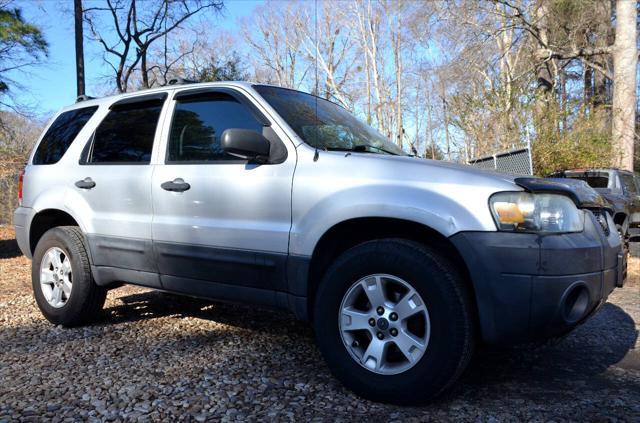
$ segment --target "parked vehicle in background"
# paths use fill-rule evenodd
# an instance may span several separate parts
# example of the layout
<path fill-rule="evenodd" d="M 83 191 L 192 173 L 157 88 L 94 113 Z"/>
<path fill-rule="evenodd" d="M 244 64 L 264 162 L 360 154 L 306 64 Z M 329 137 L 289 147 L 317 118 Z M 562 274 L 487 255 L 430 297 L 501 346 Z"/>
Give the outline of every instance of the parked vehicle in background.
<path fill-rule="evenodd" d="M 299 91 L 270 86 L 228 82 L 174 86 L 80 102 L 59 112 L 33 151 L 21 180 L 21 205 L 15 212 L 16 237 L 22 252 L 32 260 L 32 281 L 36 301 L 44 316 L 55 324 L 71 326 L 89 323 L 103 306 L 107 289 L 124 282 L 192 296 L 274 306 L 313 322 L 318 345 L 332 372 L 349 388 L 372 400 L 403 404 L 423 402 L 440 394 L 463 373 L 478 342 L 504 344 L 564 335 L 591 316 L 626 278 L 626 261 L 609 207 L 593 189 L 580 181 L 553 182 L 538 178 L 499 175 L 466 166 L 409 157 L 396 145 L 334 103 Z"/>
<path fill-rule="evenodd" d="M 551 176 L 583 180 L 593 188 L 608 201 L 614 212 L 614 221 L 619 232 L 625 243 L 635 240 L 640 241 L 640 177 L 629 171 L 616 169 L 572 169 L 557 173 Z"/>

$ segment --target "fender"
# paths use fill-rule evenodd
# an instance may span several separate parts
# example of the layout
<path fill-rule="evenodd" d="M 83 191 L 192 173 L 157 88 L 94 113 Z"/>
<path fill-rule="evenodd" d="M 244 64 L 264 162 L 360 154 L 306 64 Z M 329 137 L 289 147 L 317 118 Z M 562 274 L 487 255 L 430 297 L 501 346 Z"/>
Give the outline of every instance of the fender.
<path fill-rule="evenodd" d="M 50 189 L 45 192 L 41 192 L 35 199 L 32 206 L 34 211 L 27 220 L 25 226 L 30 229 L 31 223 L 34 217 L 39 213 L 45 210 L 60 210 L 70 215 L 78 224 L 83 233 L 88 233 L 91 229 L 89 224 L 90 222 L 91 213 L 87 208 L 85 201 L 85 207 L 75 208 L 67 207 L 68 202 L 66 201 L 69 191 L 65 186 L 58 188 Z"/>
<path fill-rule="evenodd" d="M 491 219 L 488 226 L 486 217 L 482 219 L 483 213 L 467 208 L 450 197 L 431 191 L 426 191 L 417 187 L 409 187 L 398 184 L 394 186 L 384 185 L 369 185 L 341 190 L 321 199 L 302 216 L 294 216 L 290 241 L 290 255 L 310 256 L 322 235 L 335 225 L 345 221 L 358 218 L 379 217 L 406 220 L 424 225 L 448 237 L 462 230 L 496 231 L 495 225 Z M 490 213 L 487 205 L 483 204 L 487 214 Z"/>
<path fill-rule="evenodd" d="M 374 217 L 387 217 L 414 222 L 427 226 L 447 237 L 461 231 L 497 231 L 489 206 L 489 196 L 498 191 L 517 191 L 523 189 L 513 182 L 514 177 L 482 171 L 473 167 L 392 155 L 322 151 L 317 154 L 313 148 L 303 144 L 298 147 L 298 161 L 292 187 L 292 223 L 289 249 L 290 255 L 311 256 L 317 243 L 324 233 L 336 224 L 352 219 Z"/>

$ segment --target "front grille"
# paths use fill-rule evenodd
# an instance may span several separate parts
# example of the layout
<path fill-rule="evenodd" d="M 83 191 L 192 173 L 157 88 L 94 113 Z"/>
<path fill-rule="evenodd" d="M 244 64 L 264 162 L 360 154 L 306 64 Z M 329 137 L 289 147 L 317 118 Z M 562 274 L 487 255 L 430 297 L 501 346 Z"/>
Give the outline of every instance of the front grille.
<path fill-rule="evenodd" d="M 592 210 L 592 212 L 600 225 L 607 236 L 610 234 L 610 230 L 607 219 L 606 212 L 607 211 L 601 210 Z"/>

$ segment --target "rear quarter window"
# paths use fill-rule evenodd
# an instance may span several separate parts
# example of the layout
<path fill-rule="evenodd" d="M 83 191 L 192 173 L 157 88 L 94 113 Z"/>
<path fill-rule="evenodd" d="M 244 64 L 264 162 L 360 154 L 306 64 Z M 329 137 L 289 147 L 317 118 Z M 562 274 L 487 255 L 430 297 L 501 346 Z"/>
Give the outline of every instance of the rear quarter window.
<path fill-rule="evenodd" d="M 608 188 L 609 178 L 606 176 L 597 176 L 575 175 L 567 175 L 567 177 L 573 179 L 577 179 L 585 181 L 590 187 L 595 188 Z"/>
<path fill-rule="evenodd" d="M 635 185 L 634 176 L 630 174 L 621 174 L 620 177 L 621 175 L 622 182 L 625 188 L 625 191 L 632 194 L 637 194 L 638 190 Z"/>
<path fill-rule="evenodd" d="M 99 107 L 95 106 L 71 110 L 60 114 L 51 125 L 46 132 L 36 150 L 33 157 L 32 164 L 37 165 L 42 165 L 53 164 L 59 161 L 63 156 L 78 134 L 93 115 Z"/>

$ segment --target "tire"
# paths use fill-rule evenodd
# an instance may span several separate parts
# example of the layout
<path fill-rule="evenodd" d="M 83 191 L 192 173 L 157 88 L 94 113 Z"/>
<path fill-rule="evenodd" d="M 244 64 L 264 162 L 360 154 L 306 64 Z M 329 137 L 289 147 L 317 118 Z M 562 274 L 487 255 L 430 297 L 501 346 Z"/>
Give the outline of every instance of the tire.
<path fill-rule="evenodd" d="M 617 230 L 620 236 L 623 248 L 624 255 L 628 255 L 630 251 L 630 238 L 628 232 L 628 230 L 623 227 L 623 225 L 616 224 L 616 230 Z"/>
<path fill-rule="evenodd" d="M 314 310 L 314 325 L 318 346 L 333 374 L 349 389 L 361 396 L 374 401 L 405 405 L 424 403 L 438 396 L 454 383 L 463 372 L 471 359 L 475 345 L 475 324 L 473 303 L 462 276 L 451 261 L 431 248 L 415 242 L 397 239 L 387 239 L 363 243 L 342 254 L 326 272 L 317 293 Z M 356 282 L 369 275 L 379 275 L 382 284 L 388 287 L 399 281 L 407 283 L 419 296 L 426 306 L 429 328 L 423 355 L 411 364 L 406 353 L 401 356 L 399 368 L 409 365 L 408 369 L 397 373 L 396 362 L 392 362 L 387 369 L 370 370 L 357 357 L 356 347 L 349 349 L 344 335 L 340 318 L 344 319 L 342 308 L 347 300 L 356 295 L 356 303 L 363 300 L 354 293 Z M 354 332 L 359 336 L 374 337 L 381 326 L 377 323 L 368 336 L 365 331 Z M 393 318 L 388 312 L 394 310 L 394 305 L 386 301 L 384 315 Z M 386 332 L 383 342 L 395 342 L 392 333 Z M 399 294 L 396 308 L 408 294 Z M 399 349 L 392 345 L 385 350 L 397 353 Z M 371 302 L 367 301 L 364 309 L 372 309 Z M 356 340 L 354 344 L 360 348 L 360 341 Z M 374 366 L 372 361 L 368 361 L 370 367 Z M 385 371 L 393 372 L 389 374 L 379 373 Z"/>
<path fill-rule="evenodd" d="M 52 323 L 69 327 L 83 325 L 92 322 L 103 307 L 108 290 L 95 284 L 91 272 L 90 263 L 85 242 L 85 237 L 79 228 L 74 226 L 61 226 L 48 230 L 41 238 L 36 247 L 32 262 L 32 284 L 35 298 L 39 308 L 46 319 Z M 57 277 L 51 269 L 57 268 L 51 259 L 57 256 L 60 260 L 57 267 L 61 271 Z M 70 269 L 70 276 L 64 275 L 64 273 Z M 65 264 L 68 259 L 71 264 Z M 40 267 L 45 267 L 44 272 Z"/>

